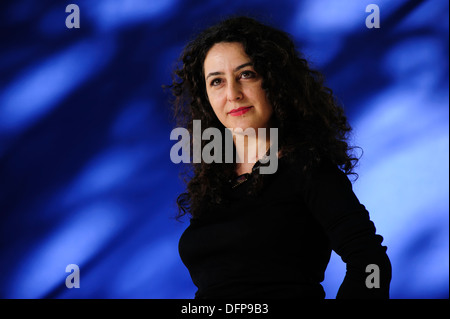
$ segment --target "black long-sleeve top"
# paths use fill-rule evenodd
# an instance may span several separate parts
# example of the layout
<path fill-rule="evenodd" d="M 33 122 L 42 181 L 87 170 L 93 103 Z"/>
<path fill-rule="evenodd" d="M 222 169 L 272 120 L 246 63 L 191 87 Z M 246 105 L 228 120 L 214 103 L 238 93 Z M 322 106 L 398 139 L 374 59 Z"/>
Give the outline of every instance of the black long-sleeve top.
<path fill-rule="evenodd" d="M 346 264 L 346 275 L 336 297 L 341 298 L 388 298 L 391 275 L 391 266 L 385 247 L 381 245 L 383 238 L 375 233 L 375 229 L 367 211 L 354 194 L 351 183 L 345 174 L 336 167 L 324 166 L 314 172 L 308 182 L 304 181 L 288 162 L 280 158 L 277 173 L 267 176 L 262 192 L 256 196 L 247 196 L 248 181 L 230 190 L 231 201 L 227 204 L 222 205 L 198 218 L 191 219 L 179 242 L 179 253 L 191 276 L 194 283 L 198 288 L 194 298 L 325 298 L 325 293 L 321 284 L 333 248 Z M 366 268 L 374 264 L 378 269 Z"/>

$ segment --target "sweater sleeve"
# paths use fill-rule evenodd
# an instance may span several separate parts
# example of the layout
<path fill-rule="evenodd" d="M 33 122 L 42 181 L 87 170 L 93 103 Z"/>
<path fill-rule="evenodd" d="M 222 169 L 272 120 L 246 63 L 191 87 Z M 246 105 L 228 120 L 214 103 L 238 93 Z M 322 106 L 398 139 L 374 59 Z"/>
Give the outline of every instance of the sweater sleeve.
<path fill-rule="evenodd" d="M 342 299 L 346 298 L 357 299 L 389 298 L 389 289 L 391 277 L 391 264 L 386 252 L 387 248 L 381 245 L 383 238 L 376 234 L 376 230 L 367 210 L 359 201 L 353 191 L 351 183 L 345 174 L 336 167 L 329 166 L 314 173 L 305 192 L 305 199 L 309 209 L 325 230 L 330 240 L 332 249 L 339 255 L 346 264 L 346 274 L 337 294 L 336 298 Z"/>

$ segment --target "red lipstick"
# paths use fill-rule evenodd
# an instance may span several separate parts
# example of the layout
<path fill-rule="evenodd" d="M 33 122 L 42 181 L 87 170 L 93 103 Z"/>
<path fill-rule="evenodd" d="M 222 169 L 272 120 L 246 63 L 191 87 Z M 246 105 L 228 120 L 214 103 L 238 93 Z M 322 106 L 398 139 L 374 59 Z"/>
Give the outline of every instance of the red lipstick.
<path fill-rule="evenodd" d="M 239 116 L 244 114 L 248 112 L 252 107 L 253 106 L 249 106 L 245 107 L 240 107 L 236 109 L 231 110 L 229 113 L 229 115 L 234 116 Z"/>

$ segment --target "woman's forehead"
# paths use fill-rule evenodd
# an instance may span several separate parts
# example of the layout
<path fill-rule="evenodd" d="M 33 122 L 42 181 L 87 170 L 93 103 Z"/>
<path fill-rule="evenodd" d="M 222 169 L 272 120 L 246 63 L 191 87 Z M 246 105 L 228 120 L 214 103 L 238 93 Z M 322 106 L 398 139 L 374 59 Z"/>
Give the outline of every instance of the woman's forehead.
<path fill-rule="evenodd" d="M 205 58 L 204 63 L 204 68 L 205 72 L 213 72 L 224 71 L 222 70 L 214 70 L 217 68 L 234 68 L 238 66 L 251 61 L 251 60 L 245 52 L 243 47 L 241 43 L 235 42 L 229 43 L 225 42 L 221 42 L 215 44 L 208 52 Z"/>

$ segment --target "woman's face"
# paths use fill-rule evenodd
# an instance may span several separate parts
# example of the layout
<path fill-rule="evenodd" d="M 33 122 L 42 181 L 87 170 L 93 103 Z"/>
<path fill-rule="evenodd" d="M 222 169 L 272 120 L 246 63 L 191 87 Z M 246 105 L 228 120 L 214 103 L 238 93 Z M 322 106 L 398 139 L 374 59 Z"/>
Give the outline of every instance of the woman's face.
<path fill-rule="evenodd" d="M 214 45 L 208 52 L 204 61 L 204 73 L 208 98 L 211 105 L 216 115 L 222 124 L 226 127 L 232 129 L 240 128 L 244 130 L 250 127 L 255 129 L 260 128 L 269 128 L 273 109 L 266 96 L 265 92 L 262 88 L 262 77 L 254 70 L 252 62 L 245 52 L 241 43 L 234 42 L 230 43 L 222 42 Z"/>

